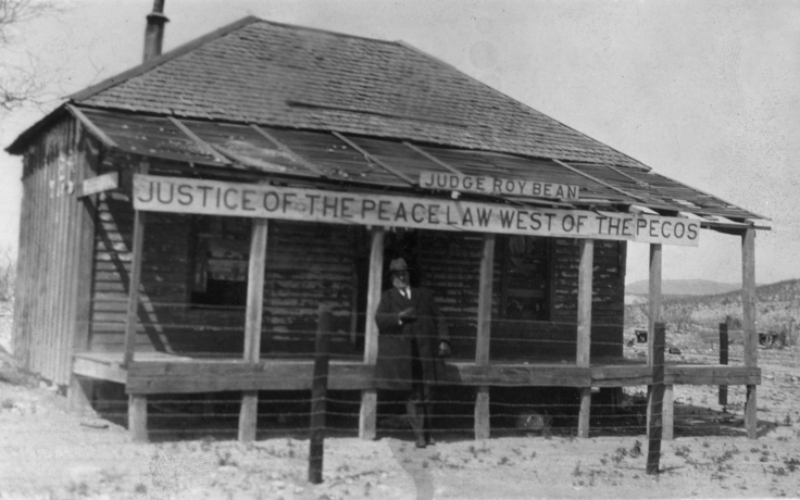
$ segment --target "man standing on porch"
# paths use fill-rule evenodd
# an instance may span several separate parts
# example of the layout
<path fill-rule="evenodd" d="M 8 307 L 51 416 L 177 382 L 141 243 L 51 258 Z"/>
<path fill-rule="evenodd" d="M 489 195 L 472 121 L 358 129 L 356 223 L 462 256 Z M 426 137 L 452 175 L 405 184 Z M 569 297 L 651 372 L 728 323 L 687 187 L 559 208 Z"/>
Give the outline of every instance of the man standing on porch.
<path fill-rule="evenodd" d="M 451 355 L 446 322 L 435 302 L 432 292 L 427 288 L 411 288 L 408 267 L 404 259 L 398 258 L 390 262 L 390 274 L 392 288 L 383 293 L 376 315 L 376 322 L 380 331 L 376 377 L 378 388 L 391 390 L 408 391 L 409 397 L 406 406 L 409 421 L 414 433 L 417 447 L 422 448 L 432 443 L 430 423 L 434 385 L 443 379 L 444 373 L 443 358 Z"/>

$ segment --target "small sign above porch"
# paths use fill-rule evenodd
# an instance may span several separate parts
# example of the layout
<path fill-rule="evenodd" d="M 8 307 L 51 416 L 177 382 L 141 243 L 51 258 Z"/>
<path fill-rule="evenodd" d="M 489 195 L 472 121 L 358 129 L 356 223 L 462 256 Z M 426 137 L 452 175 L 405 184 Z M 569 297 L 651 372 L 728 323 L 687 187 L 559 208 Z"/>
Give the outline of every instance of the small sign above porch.
<path fill-rule="evenodd" d="M 566 200 L 579 200 L 579 186 L 558 184 L 536 181 L 531 179 L 511 178 L 505 178 L 490 176 L 481 176 L 429 171 L 424 171 L 420 173 L 419 183 L 420 187 L 433 190 L 443 190 L 512 196 L 520 196 L 542 198 L 554 198 Z"/>
<path fill-rule="evenodd" d="M 405 196 L 273 186 L 135 174 L 134 179 L 134 209 L 148 211 L 276 219 L 331 223 L 520 235 L 633 241 L 697 247 L 699 242 L 700 222 L 691 219 L 606 212 L 602 214 L 584 210 L 566 210 Z"/>

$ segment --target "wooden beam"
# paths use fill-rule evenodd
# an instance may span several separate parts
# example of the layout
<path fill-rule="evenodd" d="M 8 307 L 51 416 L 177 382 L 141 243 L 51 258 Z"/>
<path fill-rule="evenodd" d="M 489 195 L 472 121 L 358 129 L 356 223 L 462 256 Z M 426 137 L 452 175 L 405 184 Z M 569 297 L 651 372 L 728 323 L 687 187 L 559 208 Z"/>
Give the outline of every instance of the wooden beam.
<path fill-rule="evenodd" d="M 652 361 L 654 356 L 653 349 L 653 344 L 655 323 L 660 321 L 661 317 L 661 304 L 662 296 L 661 292 L 662 286 L 662 244 L 650 244 L 650 250 L 649 273 L 649 284 L 648 307 L 649 312 L 648 319 L 648 364 L 652 365 Z"/>
<path fill-rule="evenodd" d="M 372 229 L 372 235 L 368 282 L 366 319 L 365 324 L 365 340 L 364 363 L 373 366 L 377 363 L 378 353 L 379 331 L 375 320 L 375 316 L 381 299 L 384 257 L 384 241 L 385 231 L 381 227 Z M 375 439 L 376 435 L 377 409 L 377 391 L 373 389 L 368 389 L 362 392 L 362 398 L 359 421 L 359 437 L 363 439 Z"/>
<path fill-rule="evenodd" d="M 171 116 L 167 116 L 168 120 L 184 134 L 196 144 L 200 150 L 211 156 L 219 163 L 225 165 L 230 165 L 231 161 L 227 158 L 219 153 L 214 147 L 201 138 L 190 129 L 181 121 Z"/>
<path fill-rule="evenodd" d="M 674 440 L 674 385 L 670 384 L 671 385 L 665 385 L 663 400 L 663 407 L 662 411 L 663 415 L 662 424 L 662 440 Z"/>
<path fill-rule="evenodd" d="M 463 175 L 463 172 L 462 172 L 451 165 L 439 159 L 430 153 L 415 145 L 407 141 L 403 141 L 404 145 L 430 160 L 431 161 L 451 172 L 459 175 Z"/>
<path fill-rule="evenodd" d="M 482 254 L 480 265 L 479 278 L 478 317 L 475 361 L 478 366 L 488 366 L 490 361 L 490 346 L 493 278 L 494 278 L 494 259 L 496 238 L 494 234 L 484 234 Z M 490 420 L 490 391 L 488 385 L 477 386 L 477 394 L 474 412 L 474 425 L 475 439 L 488 439 L 491 433 Z"/>
<path fill-rule="evenodd" d="M 305 159 L 285 144 L 277 139 L 276 137 L 257 125 L 253 124 L 250 127 L 260 135 L 269 141 L 280 151 L 288 155 L 296 162 L 306 168 L 314 174 L 325 177 L 326 176 L 322 169 L 317 166 L 313 163 Z"/>
<path fill-rule="evenodd" d="M 325 304 L 320 304 L 318 315 L 318 323 L 316 335 L 314 369 L 312 384 L 311 413 L 310 417 L 311 421 L 310 429 L 308 481 L 313 484 L 320 484 L 323 480 L 324 442 L 326 422 L 328 380 L 329 372 L 329 353 L 328 349 L 331 332 L 331 314 L 330 307 Z"/>
<path fill-rule="evenodd" d="M 576 362 L 577 366 L 588 368 L 590 364 L 591 340 L 592 306 L 593 271 L 594 240 L 585 239 L 580 241 L 580 258 L 578 274 L 578 304 L 577 343 Z M 588 438 L 589 434 L 590 409 L 591 401 L 591 387 L 582 387 L 580 393 L 580 406 L 578 426 L 578 437 Z"/>
<path fill-rule="evenodd" d="M 139 210 L 134 210 L 134 221 L 132 241 L 132 259 L 129 283 L 129 289 L 125 335 L 125 354 L 123 366 L 129 366 L 134 359 L 134 355 L 136 340 L 136 332 L 138 321 L 139 289 L 140 285 L 143 253 L 143 244 L 145 235 L 146 213 Z M 139 172 L 143 174 L 147 174 L 150 164 L 142 163 L 139 168 Z"/>
<path fill-rule="evenodd" d="M 253 219 L 249 258 L 244 347 L 244 361 L 250 363 L 257 363 L 260 359 L 263 307 L 263 295 L 267 245 L 268 225 L 268 219 Z M 257 425 L 258 391 L 245 391 L 242 396 L 242 402 L 240 414 L 238 436 L 240 442 L 253 442 L 256 437 Z"/>
<path fill-rule="evenodd" d="M 605 182 L 593 176 L 560 160 L 553 158 L 552 161 L 561 166 L 577 174 L 624 195 L 629 198 L 637 200 L 646 204 L 646 200 L 640 197 L 627 192 L 611 184 Z"/>
<path fill-rule="evenodd" d="M 719 323 L 719 334 L 720 342 L 719 346 L 720 365 L 728 365 L 729 344 L 728 339 L 728 325 L 726 321 L 725 323 Z M 726 407 L 728 403 L 728 389 L 727 385 L 719 385 L 718 404 L 724 407 Z"/>
<path fill-rule="evenodd" d="M 364 156 L 369 161 L 379 166 L 391 174 L 397 177 L 412 186 L 415 186 L 419 183 L 409 177 L 401 171 L 387 164 L 365 150 L 339 132 L 333 131 L 331 133 Z"/>
<path fill-rule="evenodd" d="M 65 106 L 80 122 L 86 129 L 106 146 L 110 148 L 119 148 L 115 141 L 108 136 L 105 132 L 96 125 L 78 108 L 70 104 L 66 104 Z"/>
<path fill-rule="evenodd" d="M 758 347 L 757 333 L 755 328 L 756 312 L 755 244 L 755 229 L 748 229 L 742 237 L 742 274 L 743 286 L 742 293 L 743 315 L 743 325 L 744 363 L 746 367 L 751 368 L 757 367 Z M 749 439 L 757 439 L 757 396 L 756 385 L 747 385 L 747 397 L 745 405 L 745 425 Z"/>

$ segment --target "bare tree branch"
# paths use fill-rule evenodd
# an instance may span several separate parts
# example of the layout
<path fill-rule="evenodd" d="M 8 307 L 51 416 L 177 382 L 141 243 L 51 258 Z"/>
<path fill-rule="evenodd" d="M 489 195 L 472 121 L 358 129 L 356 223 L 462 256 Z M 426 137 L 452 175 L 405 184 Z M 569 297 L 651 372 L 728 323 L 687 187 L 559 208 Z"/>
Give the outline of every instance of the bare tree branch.
<path fill-rule="evenodd" d="M 28 53 L 25 61 L 18 63 L 7 63 L 0 65 L 0 108 L 9 111 L 16 109 L 28 104 L 41 105 L 43 92 L 49 83 L 42 75 L 38 61 L 32 54 Z M 59 13 L 62 9 L 52 0 L 0 0 L 0 49 L 10 53 L 10 47 L 15 44 L 26 23 L 42 17 Z"/>

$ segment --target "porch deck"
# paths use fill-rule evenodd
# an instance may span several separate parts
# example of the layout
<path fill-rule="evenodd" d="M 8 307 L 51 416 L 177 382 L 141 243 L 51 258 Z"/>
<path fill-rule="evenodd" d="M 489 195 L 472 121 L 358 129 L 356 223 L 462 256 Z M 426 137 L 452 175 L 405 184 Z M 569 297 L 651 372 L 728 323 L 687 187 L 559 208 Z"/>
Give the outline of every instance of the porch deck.
<path fill-rule="evenodd" d="M 123 363 L 124 352 L 84 352 L 75 354 L 73 374 L 92 379 L 124 383 L 127 393 L 137 395 L 227 391 L 292 390 L 311 390 L 314 360 L 309 358 L 266 358 L 254 363 L 238 358 L 196 358 L 156 352 L 137 353 L 133 362 L 126 368 Z M 495 362 L 484 365 L 458 360 L 447 363 L 447 384 L 477 386 L 622 387 L 652 384 L 652 368 L 642 361 L 618 358 L 593 360 L 589 367 L 580 367 L 574 364 L 550 361 L 510 362 Z M 664 381 L 665 385 L 758 385 L 762 381 L 760 368 L 739 365 L 695 364 L 666 362 Z M 336 390 L 374 390 L 374 366 L 355 359 L 334 359 L 330 361 L 329 388 Z"/>

